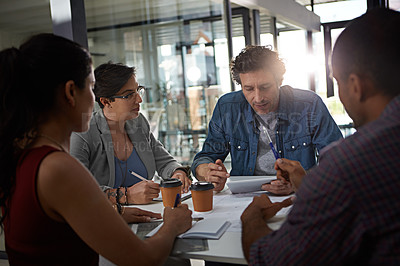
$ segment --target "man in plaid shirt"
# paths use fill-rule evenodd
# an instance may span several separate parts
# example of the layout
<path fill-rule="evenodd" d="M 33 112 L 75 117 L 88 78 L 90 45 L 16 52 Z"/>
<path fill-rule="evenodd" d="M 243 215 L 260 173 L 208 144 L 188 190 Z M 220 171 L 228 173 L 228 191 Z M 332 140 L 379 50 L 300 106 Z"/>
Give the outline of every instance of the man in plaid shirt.
<path fill-rule="evenodd" d="M 256 197 L 242 215 L 242 241 L 244 253 L 250 265 L 400 265 L 400 74 L 400 13 L 389 9 L 375 9 L 354 20 L 342 33 L 337 40 L 332 57 L 333 74 L 339 85 L 339 96 L 358 131 L 353 135 L 326 148 L 321 154 L 320 164 L 306 173 L 298 162 L 283 159 L 279 159 L 275 165 L 279 179 L 288 179 L 297 190 L 293 208 L 286 221 L 278 231 L 272 231 L 267 225 L 265 221 L 273 216 L 282 206 L 286 206 L 288 201 L 272 204 L 266 195 Z"/>

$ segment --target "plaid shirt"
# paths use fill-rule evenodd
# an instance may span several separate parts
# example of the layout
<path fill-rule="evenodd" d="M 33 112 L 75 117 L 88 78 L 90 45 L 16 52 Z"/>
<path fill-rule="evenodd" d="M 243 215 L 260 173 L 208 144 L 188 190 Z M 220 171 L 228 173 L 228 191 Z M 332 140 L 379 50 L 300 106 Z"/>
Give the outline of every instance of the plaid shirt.
<path fill-rule="evenodd" d="M 249 264 L 256 265 L 400 265 L 400 96 L 396 96 L 386 107 L 380 118 L 359 129 L 354 135 L 333 144 L 322 153 L 319 166 L 312 169 L 304 179 L 300 188 L 293 208 L 286 221 L 279 230 L 261 238 L 251 246 Z"/>

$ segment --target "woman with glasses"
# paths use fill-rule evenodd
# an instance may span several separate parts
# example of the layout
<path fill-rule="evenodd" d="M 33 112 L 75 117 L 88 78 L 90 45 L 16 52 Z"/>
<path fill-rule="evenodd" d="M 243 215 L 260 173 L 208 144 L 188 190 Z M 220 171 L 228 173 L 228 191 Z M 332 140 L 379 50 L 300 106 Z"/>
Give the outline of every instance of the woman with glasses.
<path fill-rule="evenodd" d="M 171 251 L 176 236 L 190 228 L 192 221 L 190 211 L 185 204 L 175 208 L 164 208 L 163 226 L 156 235 L 144 241 L 140 240 L 116 211 L 118 205 L 112 205 L 104 194 L 91 174 L 81 163 L 69 154 L 71 132 L 79 132 L 88 130 L 90 120 L 94 104 L 93 86 L 94 80 L 91 57 L 87 51 L 74 42 L 52 34 L 41 34 L 33 37 L 18 48 L 10 48 L 0 52 L 0 192 L 0 204 L 2 211 L 0 222 L 5 234 L 5 245 L 10 265 L 99 265 L 99 254 L 119 265 L 162 265 Z"/>
<path fill-rule="evenodd" d="M 140 105 L 144 88 L 137 83 L 135 75 L 135 68 L 109 62 L 101 65 L 94 71 L 96 81 L 94 91 L 100 110 L 94 112 L 91 122 L 90 130 L 84 133 L 73 133 L 71 140 L 71 154 L 82 162 L 93 174 L 112 203 L 125 204 L 146 204 L 158 197 L 160 189 L 158 184 L 152 181 L 155 171 L 163 178 L 176 178 L 181 180 L 183 184 L 183 192 L 187 192 L 191 182 L 188 176 L 189 171 L 176 161 L 153 135 L 148 121 L 140 112 Z M 124 219 L 128 222 L 137 222 L 141 215 L 136 213 L 132 215 L 130 208 L 121 207 L 121 212 Z M 149 219 L 149 215 L 143 214 L 143 219 Z"/>

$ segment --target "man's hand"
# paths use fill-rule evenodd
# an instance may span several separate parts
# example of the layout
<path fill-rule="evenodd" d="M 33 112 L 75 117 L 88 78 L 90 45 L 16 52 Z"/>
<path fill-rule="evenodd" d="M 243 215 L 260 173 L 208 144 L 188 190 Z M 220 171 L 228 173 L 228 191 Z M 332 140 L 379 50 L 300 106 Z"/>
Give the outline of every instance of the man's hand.
<path fill-rule="evenodd" d="M 128 188 L 128 203 L 133 204 L 145 204 L 150 203 L 153 199 L 158 197 L 160 191 L 159 184 L 155 183 L 152 181 L 142 181 Z"/>
<path fill-rule="evenodd" d="M 182 193 L 187 193 L 192 182 L 191 181 L 187 176 L 187 174 L 182 170 L 176 170 L 172 176 L 170 177 L 172 178 L 179 179 L 182 183 Z"/>
<path fill-rule="evenodd" d="M 124 213 L 122 216 L 127 223 L 139 223 L 150 222 L 152 218 L 156 219 L 160 219 L 162 218 L 161 214 L 143 210 L 138 208 L 130 207 L 124 207 L 125 209 Z"/>
<path fill-rule="evenodd" d="M 264 195 L 254 197 L 252 202 L 245 210 L 241 216 L 242 226 L 242 246 L 244 254 L 248 261 L 250 248 L 253 242 L 262 237 L 272 232 L 266 223 L 266 221 L 276 215 L 277 212 L 283 208 L 290 206 L 292 203 L 291 197 L 281 202 L 272 203 L 266 194 L 262 194 Z"/>
<path fill-rule="evenodd" d="M 293 191 L 293 187 L 292 189 L 291 183 L 283 179 L 278 178 L 278 180 L 274 180 L 269 184 L 263 184 L 261 188 L 264 190 L 268 191 L 277 195 L 288 195 L 292 193 Z"/>
<path fill-rule="evenodd" d="M 202 180 L 213 183 L 215 192 L 216 191 L 221 191 L 224 187 L 228 177 L 230 176 L 221 160 L 217 159 L 215 163 L 204 164 L 200 164 L 196 169 L 196 175 L 197 179 Z"/>
<path fill-rule="evenodd" d="M 275 164 L 275 168 L 277 171 L 277 178 L 281 180 L 291 181 L 290 182 L 294 190 L 295 190 L 296 192 L 300 185 L 303 178 L 306 174 L 306 172 L 302 166 L 301 166 L 300 162 L 282 158 L 277 160 Z"/>
<path fill-rule="evenodd" d="M 252 202 L 245 210 L 241 216 L 242 222 L 246 223 L 254 219 L 261 218 L 266 222 L 269 219 L 275 216 L 278 211 L 285 207 L 292 205 L 292 199 L 290 198 L 283 200 L 285 201 L 272 203 L 269 198 L 266 194 L 262 194 L 262 195 L 254 197 Z"/>

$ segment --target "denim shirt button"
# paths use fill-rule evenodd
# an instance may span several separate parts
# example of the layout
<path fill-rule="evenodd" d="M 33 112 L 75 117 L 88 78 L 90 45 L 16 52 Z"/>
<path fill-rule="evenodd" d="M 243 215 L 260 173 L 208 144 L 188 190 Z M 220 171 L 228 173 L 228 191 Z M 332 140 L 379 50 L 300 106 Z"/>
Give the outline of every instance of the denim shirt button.
<path fill-rule="evenodd" d="M 239 149 L 242 147 L 239 145 L 238 148 Z"/>
<path fill-rule="evenodd" d="M 279 149 L 279 153 L 282 153 L 281 149 L 280 151 Z"/>
<path fill-rule="evenodd" d="M 292 145 L 291 148 L 294 149 L 295 149 L 295 146 Z"/>
<path fill-rule="evenodd" d="M 306 144 L 307 143 L 303 142 L 303 146 L 306 146 Z"/>

